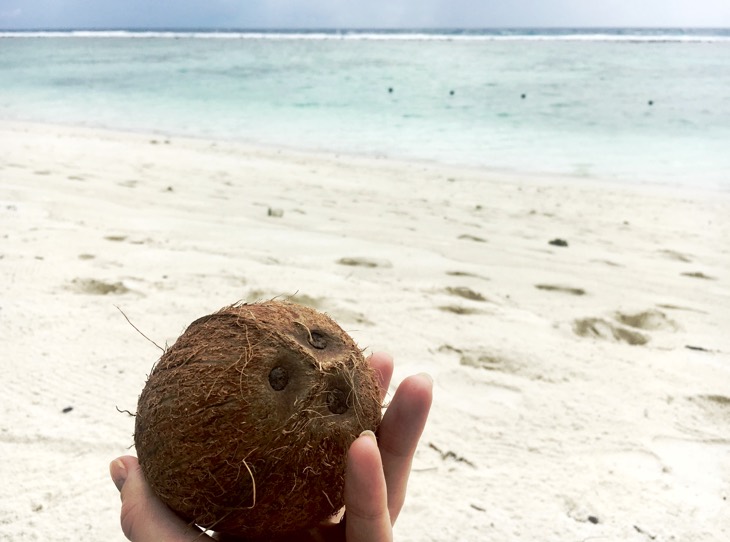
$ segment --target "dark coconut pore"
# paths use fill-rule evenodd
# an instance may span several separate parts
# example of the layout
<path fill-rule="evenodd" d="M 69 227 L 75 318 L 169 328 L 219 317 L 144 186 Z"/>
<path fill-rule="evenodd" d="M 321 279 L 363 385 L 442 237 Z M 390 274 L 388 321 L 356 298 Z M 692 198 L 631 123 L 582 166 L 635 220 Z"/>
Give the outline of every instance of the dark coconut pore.
<path fill-rule="evenodd" d="M 135 444 L 143 472 L 154 492 L 186 521 L 220 532 L 252 539 L 269 538 L 310 527 L 332 516 L 342 507 L 346 454 L 351 443 L 364 429 L 376 430 L 382 415 L 377 378 L 353 340 L 328 317 L 312 309 L 291 303 L 271 301 L 257 304 L 232 305 L 192 323 L 156 364 L 140 396 L 135 425 Z"/>

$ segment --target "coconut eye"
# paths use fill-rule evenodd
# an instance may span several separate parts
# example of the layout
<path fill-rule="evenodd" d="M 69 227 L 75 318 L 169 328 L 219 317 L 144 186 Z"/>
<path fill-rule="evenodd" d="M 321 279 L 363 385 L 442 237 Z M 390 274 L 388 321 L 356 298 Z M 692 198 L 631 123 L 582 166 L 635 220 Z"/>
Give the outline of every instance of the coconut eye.
<path fill-rule="evenodd" d="M 318 331 L 311 331 L 309 337 L 308 341 L 310 345 L 317 349 L 324 349 L 327 345 L 326 336 L 322 333 Z"/>
<path fill-rule="evenodd" d="M 327 400 L 327 408 L 334 414 L 344 414 L 348 409 L 348 393 L 341 389 L 335 388 L 328 393 Z"/>
<path fill-rule="evenodd" d="M 270 371 L 268 379 L 271 386 L 275 391 L 280 391 L 284 389 L 287 385 L 289 381 L 289 377 L 288 372 L 285 368 L 281 366 L 277 366 Z"/>

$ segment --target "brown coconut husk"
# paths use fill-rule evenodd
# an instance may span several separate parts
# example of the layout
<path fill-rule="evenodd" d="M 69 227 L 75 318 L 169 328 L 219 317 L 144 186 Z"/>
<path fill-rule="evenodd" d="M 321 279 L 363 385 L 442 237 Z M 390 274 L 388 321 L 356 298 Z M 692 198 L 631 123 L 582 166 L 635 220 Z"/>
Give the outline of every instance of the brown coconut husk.
<path fill-rule="evenodd" d="M 142 470 L 155 494 L 181 517 L 206 529 L 250 539 L 267 539 L 317 525 L 342 509 L 346 454 L 350 445 L 364 429 L 376 431 L 381 417 L 380 393 L 375 374 L 352 339 L 330 318 L 310 308 L 286 302 L 272 301 L 262 303 L 233 305 L 193 322 L 155 366 L 139 399 L 135 428 L 135 442 Z"/>

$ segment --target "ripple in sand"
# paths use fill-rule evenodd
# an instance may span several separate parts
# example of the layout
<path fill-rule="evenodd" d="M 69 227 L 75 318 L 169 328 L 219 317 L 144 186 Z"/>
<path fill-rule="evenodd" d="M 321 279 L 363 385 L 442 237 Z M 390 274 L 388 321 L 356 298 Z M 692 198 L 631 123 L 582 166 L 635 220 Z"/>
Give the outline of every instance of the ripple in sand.
<path fill-rule="evenodd" d="M 659 252 L 668 258 L 674 260 L 688 263 L 692 261 L 688 256 L 684 254 L 677 251 L 671 250 L 666 249 Z"/>
<path fill-rule="evenodd" d="M 448 294 L 464 298 L 470 300 L 483 302 L 487 300 L 483 295 L 470 289 L 466 287 L 447 287 L 446 291 Z"/>
<path fill-rule="evenodd" d="M 581 296 L 586 294 L 585 290 L 578 288 L 569 287 L 563 286 L 542 284 L 538 284 L 534 286 L 541 290 L 558 292 L 572 295 Z"/>
<path fill-rule="evenodd" d="M 730 408 L 730 397 L 719 395 L 701 395 L 697 397 L 699 398 L 721 406 L 725 408 Z"/>
<path fill-rule="evenodd" d="M 343 257 L 336 262 L 341 265 L 371 268 L 388 268 L 392 267 L 392 263 L 388 260 L 359 257 Z"/>
<path fill-rule="evenodd" d="M 477 309 L 453 305 L 447 305 L 445 306 L 439 306 L 438 309 L 442 311 L 460 315 L 471 315 L 483 313 L 484 312 Z"/>
<path fill-rule="evenodd" d="M 489 278 L 473 273 L 462 271 L 447 271 L 446 274 L 450 276 L 476 278 L 484 280 L 490 280 Z"/>
<path fill-rule="evenodd" d="M 707 280 L 716 280 L 715 278 L 704 274 L 705 273 L 699 272 L 684 272 L 686 273 L 681 273 L 682 276 L 685 276 L 693 278 L 697 278 Z"/>
<path fill-rule="evenodd" d="M 661 308 L 672 310 L 678 310 L 694 312 L 702 314 L 707 314 L 707 312 L 695 308 L 682 306 L 671 304 L 658 304 L 657 306 Z"/>
<path fill-rule="evenodd" d="M 469 234 L 463 234 L 458 237 L 458 239 L 463 240 L 467 240 L 477 242 L 485 243 L 488 241 L 487 240 L 480 237 Z"/>

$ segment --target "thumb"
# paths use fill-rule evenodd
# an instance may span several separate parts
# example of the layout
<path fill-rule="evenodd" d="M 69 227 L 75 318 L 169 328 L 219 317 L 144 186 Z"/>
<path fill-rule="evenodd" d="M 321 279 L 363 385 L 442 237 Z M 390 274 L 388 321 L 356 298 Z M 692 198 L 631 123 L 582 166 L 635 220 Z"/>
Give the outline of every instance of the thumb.
<path fill-rule="evenodd" d="M 110 476 L 119 490 L 122 502 L 121 515 L 121 527 L 126 537 L 133 542 L 168 542 L 213 541 L 210 537 L 203 535 L 200 529 L 188 524 L 176 515 L 153 494 L 143 475 L 137 459 L 131 456 L 123 456 L 113 461 L 110 465 Z"/>

